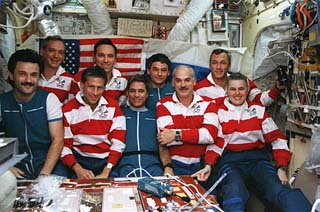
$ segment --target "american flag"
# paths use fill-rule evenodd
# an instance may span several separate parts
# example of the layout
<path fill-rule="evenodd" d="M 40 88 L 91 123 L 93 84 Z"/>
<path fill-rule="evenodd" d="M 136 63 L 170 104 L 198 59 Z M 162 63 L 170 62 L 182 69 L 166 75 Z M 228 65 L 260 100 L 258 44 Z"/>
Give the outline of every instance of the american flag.
<path fill-rule="evenodd" d="M 142 52 L 144 44 L 144 40 L 135 38 L 123 38 L 113 37 L 109 39 L 111 39 L 113 43 L 117 48 L 117 56 L 115 68 L 116 68 L 121 72 L 123 76 L 127 78 L 135 74 L 142 73 L 141 68 L 141 64 Z M 84 69 L 94 64 L 93 59 L 93 52 L 94 44 L 102 38 L 80 38 L 78 39 L 64 39 L 66 47 L 65 59 L 62 65 L 66 70 L 73 74 L 75 74 L 80 70 Z"/>

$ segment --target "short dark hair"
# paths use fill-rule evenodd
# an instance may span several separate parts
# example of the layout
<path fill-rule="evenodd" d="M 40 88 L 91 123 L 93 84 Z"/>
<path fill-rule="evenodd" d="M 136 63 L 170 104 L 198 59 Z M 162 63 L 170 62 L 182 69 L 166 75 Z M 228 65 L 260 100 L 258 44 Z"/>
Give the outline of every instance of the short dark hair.
<path fill-rule="evenodd" d="M 148 79 L 145 75 L 137 74 L 135 75 L 133 75 L 128 81 L 127 85 L 127 89 L 128 91 L 130 87 L 133 82 L 140 82 L 144 83 L 146 88 L 147 92 L 149 91 L 149 83 Z"/>
<path fill-rule="evenodd" d="M 215 49 L 211 52 L 209 61 L 211 65 L 211 61 L 212 55 L 216 54 L 214 55 L 219 55 L 224 53 L 227 54 L 228 58 L 228 61 L 230 65 L 231 63 L 231 53 L 229 51 L 222 49 L 218 49 L 220 48 L 216 49 Z"/>
<path fill-rule="evenodd" d="M 94 48 L 94 55 L 96 55 L 97 49 L 99 46 L 104 45 L 110 45 L 114 48 L 115 54 L 116 57 L 117 53 L 117 47 L 112 43 L 111 39 L 107 38 L 103 38 L 105 39 L 102 39 L 95 43 Z"/>
<path fill-rule="evenodd" d="M 17 62 L 27 62 L 34 63 L 38 64 L 40 72 L 40 74 L 43 73 L 44 68 L 44 64 L 42 58 L 36 51 L 29 49 L 20 49 L 22 50 L 18 50 L 10 56 L 8 63 L 8 70 L 12 73 L 14 73 L 15 67 L 16 69 Z"/>
<path fill-rule="evenodd" d="M 167 64 L 170 71 L 171 63 L 170 59 L 166 56 L 167 55 L 161 53 L 158 53 L 153 55 L 147 59 L 147 68 L 150 69 L 152 65 L 152 63 L 157 62 L 159 62 Z"/>
<path fill-rule="evenodd" d="M 227 83 L 227 89 L 228 89 L 230 81 L 235 80 L 243 80 L 246 84 L 247 89 L 249 89 L 249 82 L 247 77 L 239 72 L 235 73 L 233 73 L 228 76 Z"/>
<path fill-rule="evenodd" d="M 81 79 L 82 82 L 85 83 L 87 81 L 88 77 L 92 77 L 103 78 L 105 83 L 104 84 L 108 83 L 107 82 L 107 79 L 106 74 L 103 68 L 99 66 L 98 66 L 94 65 L 96 66 L 91 66 L 85 69 L 82 74 Z"/>
<path fill-rule="evenodd" d="M 61 36 L 57 35 L 51 35 L 53 36 L 48 36 L 44 39 L 41 41 L 41 47 L 42 49 L 46 49 L 48 45 L 49 42 L 52 41 L 61 41 L 64 45 L 65 47 L 65 43 Z"/>

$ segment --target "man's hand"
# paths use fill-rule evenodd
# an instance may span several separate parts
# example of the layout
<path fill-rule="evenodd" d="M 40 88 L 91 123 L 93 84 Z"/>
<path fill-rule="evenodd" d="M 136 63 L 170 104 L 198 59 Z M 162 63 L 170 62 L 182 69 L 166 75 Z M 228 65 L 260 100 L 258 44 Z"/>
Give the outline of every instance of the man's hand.
<path fill-rule="evenodd" d="M 286 85 L 281 85 L 279 80 L 277 76 L 275 78 L 275 88 L 279 90 L 280 91 L 285 89 L 286 87 Z"/>
<path fill-rule="evenodd" d="M 211 166 L 207 164 L 206 164 L 204 168 L 191 175 L 191 177 L 196 177 L 198 181 L 207 181 L 211 173 Z"/>
<path fill-rule="evenodd" d="M 10 167 L 9 170 L 9 172 L 10 170 L 12 174 L 17 178 L 24 178 L 25 177 L 25 173 L 21 170 L 18 168 L 14 167 Z"/>
<path fill-rule="evenodd" d="M 106 167 L 105 167 L 101 174 L 98 175 L 94 178 L 108 178 L 111 171 L 111 169 Z"/>
<path fill-rule="evenodd" d="M 175 141 L 175 139 L 176 131 L 169 129 L 164 128 L 160 128 L 160 131 L 157 136 L 157 139 L 160 145 L 165 145 L 170 143 L 174 141 Z"/>
<path fill-rule="evenodd" d="M 169 167 L 165 167 L 164 170 L 164 176 L 174 176 L 174 173 L 173 168 Z"/>
<path fill-rule="evenodd" d="M 279 168 L 277 171 L 278 176 L 282 184 L 288 184 L 288 179 L 285 171 Z"/>
<path fill-rule="evenodd" d="M 76 173 L 78 178 L 83 179 L 91 179 L 95 177 L 92 171 L 84 168 L 79 164 L 77 162 L 73 167 L 73 169 Z"/>

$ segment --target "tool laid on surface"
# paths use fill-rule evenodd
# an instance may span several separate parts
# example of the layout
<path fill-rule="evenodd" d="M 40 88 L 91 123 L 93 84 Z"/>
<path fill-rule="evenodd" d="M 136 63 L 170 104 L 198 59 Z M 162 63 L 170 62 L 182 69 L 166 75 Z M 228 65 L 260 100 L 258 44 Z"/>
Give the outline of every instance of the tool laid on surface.
<path fill-rule="evenodd" d="M 173 187 L 171 184 L 149 177 L 147 178 L 143 178 L 138 180 L 138 189 L 145 192 L 160 198 L 168 196 L 176 196 L 180 198 L 185 202 L 187 203 L 191 201 L 191 200 L 189 197 L 185 196 L 181 196 L 173 192 Z"/>
<path fill-rule="evenodd" d="M 150 177 L 146 177 L 148 178 L 143 178 L 138 180 L 138 189 L 145 192 L 161 198 L 167 196 L 173 195 L 173 187 L 172 185 Z"/>

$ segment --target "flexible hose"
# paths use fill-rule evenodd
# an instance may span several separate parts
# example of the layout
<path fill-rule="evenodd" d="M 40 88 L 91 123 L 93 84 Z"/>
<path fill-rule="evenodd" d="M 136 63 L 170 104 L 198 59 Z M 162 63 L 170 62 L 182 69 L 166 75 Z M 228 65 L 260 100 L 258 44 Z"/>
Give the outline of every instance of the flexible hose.
<path fill-rule="evenodd" d="M 177 22 L 171 31 L 168 37 L 168 40 L 187 41 L 188 41 L 190 37 L 190 33 L 194 27 L 195 27 L 211 6 L 213 2 L 213 0 L 191 0 L 185 12 L 182 16 L 178 18 Z"/>
<path fill-rule="evenodd" d="M 314 203 L 312 207 L 311 212 L 316 212 L 317 210 L 316 211 L 318 204 L 319 206 L 320 200 L 320 199 L 317 199 Z"/>
<path fill-rule="evenodd" d="M 82 0 L 83 5 L 86 9 L 88 13 L 88 16 L 93 26 L 93 31 L 94 29 L 95 34 L 113 35 L 113 30 L 110 15 L 103 1 L 104 0 Z"/>

